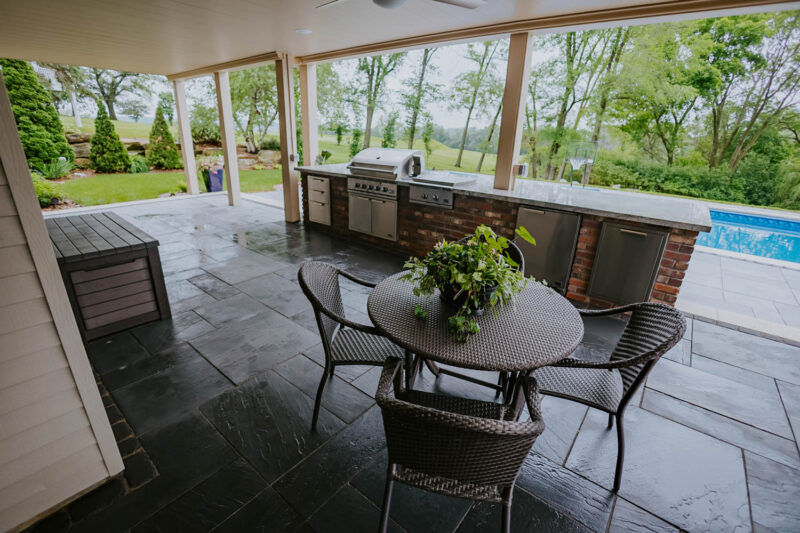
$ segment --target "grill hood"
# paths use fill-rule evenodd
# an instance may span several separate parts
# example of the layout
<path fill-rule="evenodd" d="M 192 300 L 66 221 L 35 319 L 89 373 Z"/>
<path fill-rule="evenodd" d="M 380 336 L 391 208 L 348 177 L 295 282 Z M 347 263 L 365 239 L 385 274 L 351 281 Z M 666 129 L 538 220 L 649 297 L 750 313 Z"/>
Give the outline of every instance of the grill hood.
<path fill-rule="evenodd" d="M 424 169 L 424 162 L 423 153 L 418 150 L 379 148 L 368 148 L 356 154 L 348 165 L 348 168 L 353 175 L 393 181 L 397 179 L 419 175 Z"/>

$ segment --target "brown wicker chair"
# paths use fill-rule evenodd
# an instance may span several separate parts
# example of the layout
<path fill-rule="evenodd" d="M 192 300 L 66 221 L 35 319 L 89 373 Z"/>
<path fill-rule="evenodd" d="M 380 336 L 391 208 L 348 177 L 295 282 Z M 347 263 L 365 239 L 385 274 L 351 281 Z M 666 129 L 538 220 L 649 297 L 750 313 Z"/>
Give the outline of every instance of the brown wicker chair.
<path fill-rule="evenodd" d="M 651 303 L 636 303 L 612 309 L 602 310 L 581 310 L 582 316 L 593 317 L 631 312 L 630 318 L 607 362 L 593 362 L 570 358 L 561 361 L 555 365 L 539 369 L 533 374 L 537 380 L 542 394 L 555 396 L 575 401 L 609 413 L 609 430 L 613 427 L 615 417 L 617 426 L 618 450 L 613 491 L 619 491 L 624 458 L 624 443 L 623 414 L 633 395 L 661 356 L 680 340 L 685 330 L 686 325 L 682 314 L 674 308 L 663 304 Z"/>
<path fill-rule="evenodd" d="M 440 494 L 503 504 L 502 531 L 510 530 L 510 513 L 514 484 L 524 461 L 537 438 L 544 430 L 535 380 L 529 378 L 520 390 L 525 396 L 530 414 L 530 421 L 515 421 L 513 408 L 508 405 L 446 396 L 403 388 L 403 363 L 398 357 L 386 360 L 375 397 L 382 411 L 389 456 L 386 484 L 379 531 L 385 532 L 387 528 L 392 490 L 395 481 Z"/>
<path fill-rule="evenodd" d="M 322 395 L 327 379 L 334 376 L 335 367 L 341 365 L 382 365 L 389 356 L 403 357 L 404 351 L 384 337 L 380 336 L 374 327 L 351 321 L 346 318 L 340 290 L 339 279 L 340 275 L 355 282 L 373 288 L 375 284 L 358 278 L 327 263 L 313 261 L 304 263 L 298 271 L 298 280 L 303 291 L 313 307 L 323 346 L 325 357 L 325 367 L 316 395 L 312 423 L 312 430 L 316 428 Z"/>

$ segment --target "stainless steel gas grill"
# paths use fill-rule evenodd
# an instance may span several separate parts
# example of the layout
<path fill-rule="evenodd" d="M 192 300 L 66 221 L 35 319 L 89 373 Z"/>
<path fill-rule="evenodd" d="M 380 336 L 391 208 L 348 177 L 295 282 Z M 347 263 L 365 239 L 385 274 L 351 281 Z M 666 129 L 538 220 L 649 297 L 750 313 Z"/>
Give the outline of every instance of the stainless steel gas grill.
<path fill-rule="evenodd" d="M 397 241 L 397 187 L 395 183 L 371 179 L 349 177 L 348 182 L 349 210 L 349 229 L 393 241 Z"/>
<path fill-rule="evenodd" d="M 424 160 L 422 152 L 417 150 L 380 148 L 367 148 L 358 153 L 347 166 L 351 174 L 356 176 L 391 181 L 416 176 L 424 172 Z"/>

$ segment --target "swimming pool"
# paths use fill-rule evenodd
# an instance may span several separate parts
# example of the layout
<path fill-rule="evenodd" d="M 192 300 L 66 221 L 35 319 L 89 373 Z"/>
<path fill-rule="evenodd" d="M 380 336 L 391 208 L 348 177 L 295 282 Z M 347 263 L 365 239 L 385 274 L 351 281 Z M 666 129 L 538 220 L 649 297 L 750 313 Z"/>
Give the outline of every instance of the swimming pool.
<path fill-rule="evenodd" d="M 740 213 L 710 210 L 712 222 L 712 229 L 710 233 L 701 233 L 697 240 L 697 245 L 775 259 L 800 263 L 800 222 L 777 218 L 772 218 Z"/>

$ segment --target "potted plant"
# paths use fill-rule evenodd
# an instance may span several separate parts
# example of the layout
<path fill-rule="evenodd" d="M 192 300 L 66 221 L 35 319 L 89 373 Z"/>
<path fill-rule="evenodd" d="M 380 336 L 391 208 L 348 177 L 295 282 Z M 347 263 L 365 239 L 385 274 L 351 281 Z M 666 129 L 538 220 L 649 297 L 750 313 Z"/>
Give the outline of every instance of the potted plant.
<path fill-rule="evenodd" d="M 496 235 L 491 228 L 481 224 L 468 239 L 457 242 L 440 241 L 424 258 L 411 257 L 403 266 L 408 270 L 399 279 L 416 284 L 413 291 L 416 296 L 430 296 L 438 289 L 442 301 L 454 310 L 449 319 L 450 328 L 460 341 L 465 341 L 480 330 L 474 317 L 483 314 L 486 309 L 511 302 L 527 283 L 524 275 L 507 252 L 509 246 L 508 239 Z M 516 232 L 518 236 L 535 245 L 535 240 L 525 228 L 519 227 Z M 421 306 L 416 306 L 414 313 L 419 319 L 424 319 L 426 313 Z"/>
<path fill-rule="evenodd" d="M 205 157 L 201 159 L 198 164 L 198 168 L 200 175 L 202 178 L 207 192 L 216 192 L 222 190 L 222 175 L 223 165 L 221 161 L 221 156 L 215 157 Z"/>

